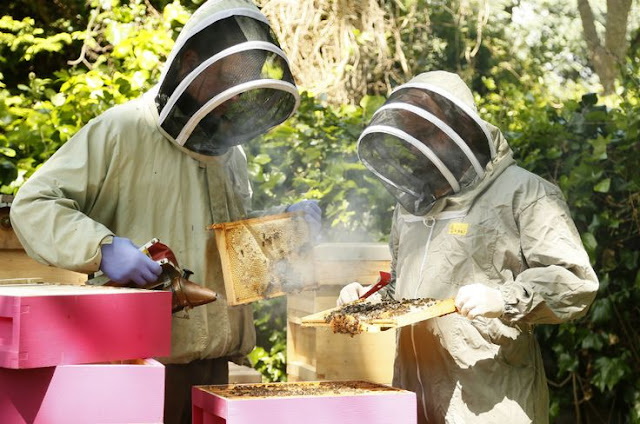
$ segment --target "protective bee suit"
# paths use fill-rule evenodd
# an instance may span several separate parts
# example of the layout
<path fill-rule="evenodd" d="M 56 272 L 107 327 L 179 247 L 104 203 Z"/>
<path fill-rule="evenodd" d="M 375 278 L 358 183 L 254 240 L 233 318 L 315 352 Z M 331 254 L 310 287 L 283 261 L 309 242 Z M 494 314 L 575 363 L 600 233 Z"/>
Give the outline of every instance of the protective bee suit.
<path fill-rule="evenodd" d="M 595 297 L 598 282 L 561 193 L 557 187 L 517 166 L 506 141 L 498 129 L 478 117 L 471 92 L 460 78 L 453 74 L 438 71 L 423 74 L 394 90 L 386 103 L 375 114 L 359 140 L 358 150 L 361 160 L 380 179 L 399 202 L 394 213 L 390 243 L 394 282 L 386 293 L 399 300 L 406 298 L 454 298 L 461 287 L 477 282 L 499 291 L 504 302 L 502 315 L 497 318 L 478 316 L 471 320 L 456 313 L 399 329 L 393 385 L 417 392 L 419 423 L 548 423 L 548 395 L 541 354 L 532 330 L 535 324 L 555 324 L 583 316 Z"/>
<path fill-rule="evenodd" d="M 157 86 L 138 99 L 112 108 L 91 121 L 53 155 L 20 189 L 11 210 L 12 222 L 19 238 L 29 254 L 41 262 L 84 273 L 96 272 L 101 263 L 101 246 L 116 236 L 127 237 L 139 246 L 155 237 L 172 249 L 182 266 L 193 271 L 192 281 L 205 285 L 219 294 L 218 301 L 173 316 L 171 356 L 160 360 L 168 364 L 183 364 L 196 360 L 248 354 L 255 344 L 255 332 L 251 306 L 228 307 L 226 300 L 219 256 L 210 224 L 244 219 L 250 210 L 252 193 L 248 178 L 245 155 L 240 145 L 287 119 L 297 109 L 299 98 L 285 55 L 279 47 L 263 14 L 248 0 L 213 0 L 203 4 L 193 15 L 179 35 Z"/>

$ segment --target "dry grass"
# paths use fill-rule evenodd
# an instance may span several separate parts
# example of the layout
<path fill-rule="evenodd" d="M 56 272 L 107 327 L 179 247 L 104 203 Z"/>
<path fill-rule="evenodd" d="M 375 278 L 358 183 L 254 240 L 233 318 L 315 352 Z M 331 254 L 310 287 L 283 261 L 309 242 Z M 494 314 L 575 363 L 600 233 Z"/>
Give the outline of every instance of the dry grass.
<path fill-rule="evenodd" d="M 408 2 L 397 0 L 255 0 L 268 18 L 282 47 L 288 56 L 297 82 L 301 87 L 317 94 L 324 94 L 329 102 L 342 104 L 357 101 L 366 94 L 388 94 L 394 84 L 406 81 L 416 74 L 427 70 L 416 68 L 425 65 L 425 59 L 440 41 L 433 39 L 428 10 L 423 2 Z M 448 24 L 463 28 L 475 22 L 475 39 L 466 40 L 460 59 L 468 63 L 473 61 L 481 44 L 483 31 L 490 14 L 488 0 L 457 0 L 443 6 L 454 17 L 453 22 Z M 464 74 L 464 69 L 458 69 L 459 73 Z"/>
<path fill-rule="evenodd" d="M 398 32 L 395 21 L 388 19 L 382 2 L 375 0 L 263 0 L 258 3 L 269 19 L 283 49 L 287 54 L 291 62 L 293 72 L 300 86 L 317 94 L 325 93 L 329 101 L 339 103 L 348 103 L 368 92 L 386 92 L 389 88 L 388 77 L 397 59 L 404 60 L 402 51 L 390 51 L 386 36 Z"/>

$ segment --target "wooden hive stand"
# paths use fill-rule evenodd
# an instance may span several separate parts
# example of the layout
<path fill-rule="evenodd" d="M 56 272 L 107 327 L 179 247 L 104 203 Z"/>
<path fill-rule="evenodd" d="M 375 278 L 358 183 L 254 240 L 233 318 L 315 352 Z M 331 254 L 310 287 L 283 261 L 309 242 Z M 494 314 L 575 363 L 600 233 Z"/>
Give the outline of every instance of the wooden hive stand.
<path fill-rule="evenodd" d="M 334 334 L 330 328 L 311 328 L 302 326 L 302 317 L 335 307 L 341 288 L 355 280 L 366 286 L 375 283 L 379 277 L 379 271 L 388 271 L 390 266 L 390 256 L 387 245 L 382 243 L 328 243 L 318 245 L 314 250 L 314 265 L 317 290 L 290 295 L 287 299 L 287 372 L 289 381 L 342 380 L 363 380 L 390 385 L 392 379 L 395 350 L 395 331 L 391 330 L 376 334 L 363 334 L 353 337 L 343 334 Z"/>

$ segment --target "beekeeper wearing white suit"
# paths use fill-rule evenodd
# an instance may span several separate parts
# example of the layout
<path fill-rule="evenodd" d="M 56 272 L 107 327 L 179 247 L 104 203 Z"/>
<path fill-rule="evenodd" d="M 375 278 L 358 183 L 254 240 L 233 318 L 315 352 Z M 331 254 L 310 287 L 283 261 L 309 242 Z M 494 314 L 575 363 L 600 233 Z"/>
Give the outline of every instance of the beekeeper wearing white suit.
<path fill-rule="evenodd" d="M 287 119 L 298 108 L 299 96 L 284 53 L 279 47 L 266 18 L 252 2 L 247 0 L 213 0 L 205 3 L 195 12 L 178 37 L 157 86 L 140 98 L 112 108 L 91 121 L 53 155 L 19 190 L 11 210 L 12 222 L 18 236 L 29 254 L 41 262 L 76 271 L 90 273 L 101 270 L 115 282 L 144 284 L 157 278 L 161 268 L 136 248 L 155 236 L 171 248 L 180 262 L 194 272 L 193 280 L 219 293 L 218 301 L 190 310 L 187 318 L 174 316 L 172 327 L 172 349 L 170 358 L 160 358 L 166 365 L 165 423 L 191 423 L 190 386 L 198 384 L 226 383 L 228 358 L 249 353 L 256 342 L 251 306 L 228 307 L 214 234 L 206 229 L 211 224 L 246 218 L 250 209 L 251 191 L 246 168 L 246 157 L 239 146 Z M 303 210 L 316 231 L 320 221 L 320 209 L 312 200 L 290 205 L 286 210 Z M 270 213 L 283 212 L 283 207 L 272 209 Z"/>
<path fill-rule="evenodd" d="M 459 312 L 401 328 L 398 333 L 393 385 L 417 392 L 419 423 L 548 423 L 548 391 L 539 347 L 533 333 L 534 324 L 558 324 L 584 315 L 596 294 L 598 283 L 560 190 L 554 185 L 516 165 L 507 142 L 499 130 L 479 117 L 471 91 L 457 75 L 440 71 L 422 74 L 394 90 L 387 101 L 375 114 L 359 140 L 358 151 L 361 160 L 383 183 L 397 201 L 390 238 L 392 282 L 386 293 L 398 300 L 416 298 L 454 298 Z M 354 300 L 368 288 L 352 282 L 341 291 L 339 304 Z"/>

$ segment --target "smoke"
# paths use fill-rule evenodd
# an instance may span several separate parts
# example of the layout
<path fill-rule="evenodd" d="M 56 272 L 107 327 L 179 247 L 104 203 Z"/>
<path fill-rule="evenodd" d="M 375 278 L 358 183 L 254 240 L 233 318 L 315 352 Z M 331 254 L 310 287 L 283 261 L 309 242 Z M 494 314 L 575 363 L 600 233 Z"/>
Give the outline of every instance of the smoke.
<path fill-rule="evenodd" d="M 396 201 L 378 180 L 373 178 L 368 178 L 365 185 L 349 192 L 344 201 L 339 205 L 332 205 L 324 215 L 323 232 L 319 241 L 323 243 L 340 243 L 387 242 L 391 227 L 391 221 Z"/>
<path fill-rule="evenodd" d="M 268 297 L 271 292 L 275 290 L 281 290 L 288 294 L 296 293 L 301 291 L 306 288 L 315 286 L 314 278 L 315 272 L 313 257 L 313 251 L 306 245 L 293 259 L 289 258 L 280 259 L 274 262 L 271 267 L 271 274 L 269 283 L 264 293 Z"/>
<path fill-rule="evenodd" d="M 265 258 L 267 265 L 267 272 L 263 276 L 266 280 L 262 289 L 262 293 L 265 298 L 273 297 L 285 293 L 295 293 L 314 285 L 314 274 L 313 245 L 310 239 L 311 235 L 309 227 L 302 214 L 297 214 L 291 216 L 282 226 L 272 228 L 270 231 L 256 232 L 252 230 L 253 236 L 258 238 L 256 244 L 260 249 L 261 257 Z M 262 260 L 254 256 L 253 260 Z"/>

